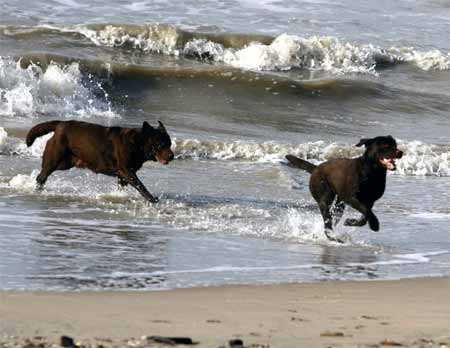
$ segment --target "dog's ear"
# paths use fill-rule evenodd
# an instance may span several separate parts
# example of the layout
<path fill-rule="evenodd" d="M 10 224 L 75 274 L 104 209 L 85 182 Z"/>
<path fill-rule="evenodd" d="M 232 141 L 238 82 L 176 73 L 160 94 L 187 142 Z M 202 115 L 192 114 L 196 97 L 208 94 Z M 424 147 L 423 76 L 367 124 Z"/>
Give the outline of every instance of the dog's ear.
<path fill-rule="evenodd" d="M 161 131 L 166 131 L 165 127 L 161 121 L 158 121 L 159 125 L 158 129 L 163 130 Z"/>
<path fill-rule="evenodd" d="M 389 138 L 389 139 L 394 141 L 395 143 L 395 139 L 390 135 L 388 135 L 387 138 Z"/>
<path fill-rule="evenodd" d="M 144 133 L 150 133 L 155 129 L 146 121 L 144 121 L 142 127 Z"/>
<path fill-rule="evenodd" d="M 363 145 L 367 146 L 366 147 L 370 146 L 370 145 L 374 140 L 375 139 L 367 138 L 363 138 L 359 141 L 360 142 L 355 145 L 358 147 L 359 147 Z"/>

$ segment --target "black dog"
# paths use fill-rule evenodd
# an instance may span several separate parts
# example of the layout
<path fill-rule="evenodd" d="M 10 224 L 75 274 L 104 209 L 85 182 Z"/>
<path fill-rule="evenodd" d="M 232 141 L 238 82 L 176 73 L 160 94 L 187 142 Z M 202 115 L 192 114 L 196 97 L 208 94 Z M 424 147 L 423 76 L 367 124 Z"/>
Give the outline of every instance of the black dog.
<path fill-rule="evenodd" d="M 36 125 L 29 132 L 26 139 L 27 146 L 31 146 L 35 139 L 50 132 L 54 132 L 53 136 L 48 140 L 43 154 L 42 169 L 37 178 L 38 187 L 42 188 L 48 177 L 56 170 L 66 170 L 74 167 L 91 169 L 93 172 L 118 177 L 120 186 L 131 184 L 145 199 L 151 202 L 157 202 L 158 198 L 151 194 L 137 177 L 136 173 L 146 161 L 158 161 L 163 164 L 168 164 L 174 157 L 171 147 L 171 139 L 161 121 L 158 128 L 154 128 L 145 121 L 141 128 L 105 127 L 100 125 L 78 121 L 51 121 Z"/>
<path fill-rule="evenodd" d="M 374 231 L 379 231 L 379 221 L 372 211 L 373 206 L 375 201 L 382 197 L 385 190 L 387 170 L 396 170 L 395 159 L 402 158 L 403 152 L 397 149 L 396 140 L 390 136 L 381 136 L 370 139 L 361 139 L 357 146 L 365 146 L 366 150 L 362 156 L 354 159 L 336 159 L 325 162 L 317 166 L 292 155 L 286 155 L 290 166 L 302 169 L 311 173 L 309 186 L 311 194 L 318 204 L 324 221 L 326 235 L 331 241 L 343 242 L 339 239 L 331 236 L 327 233 L 333 228 L 333 217 L 336 225 L 342 217 L 346 203 L 363 215 L 360 219 L 346 219 L 345 226 L 364 226 L 368 221 L 370 228 Z M 332 210 L 332 204 L 337 196 L 335 205 Z"/>

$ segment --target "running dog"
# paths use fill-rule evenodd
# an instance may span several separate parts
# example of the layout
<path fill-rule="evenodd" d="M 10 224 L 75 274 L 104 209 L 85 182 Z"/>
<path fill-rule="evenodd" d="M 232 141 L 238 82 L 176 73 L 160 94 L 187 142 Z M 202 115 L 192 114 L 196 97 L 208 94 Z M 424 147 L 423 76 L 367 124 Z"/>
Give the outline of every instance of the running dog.
<path fill-rule="evenodd" d="M 132 185 L 147 201 L 154 203 L 158 202 L 158 198 L 153 196 L 138 178 L 136 173 L 146 161 L 158 161 L 166 166 L 175 157 L 171 149 L 171 139 L 163 124 L 159 121 L 159 127 L 155 128 L 145 121 L 141 128 L 105 127 L 100 125 L 84 122 L 70 120 L 72 121 L 52 121 L 39 124 L 33 127 L 27 134 L 26 143 L 28 147 L 32 145 L 35 139 L 50 132 L 54 132 L 53 136 L 47 141 L 43 155 L 42 168 L 36 180 L 38 189 L 42 189 L 48 177 L 56 170 L 67 170 L 73 167 L 89 169 L 94 172 L 110 176 L 118 177 L 120 186 Z"/>
<path fill-rule="evenodd" d="M 346 204 L 359 211 L 362 215 L 360 219 L 348 219 L 343 223 L 347 226 L 364 226 L 368 221 L 370 228 L 374 231 L 379 231 L 379 222 L 372 210 L 375 201 L 381 198 L 385 191 L 387 170 L 396 170 L 395 160 L 403 157 L 403 152 L 398 149 L 395 139 L 390 136 L 379 136 L 371 139 L 363 138 L 356 146 L 365 146 L 365 151 L 362 156 L 351 159 L 336 159 L 325 162 L 317 166 L 304 160 L 291 155 L 286 156 L 289 166 L 305 170 L 311 174 L 309 185 L 311 194 L 318 204 L 324 221 L 325 233 L 329 240 L 344 243 L 339 239 L 329 235 L 334 223 L 336 225 L 342 217 Z M 336 201 L 332 210 L 331 208 L 336 197 Z"/>

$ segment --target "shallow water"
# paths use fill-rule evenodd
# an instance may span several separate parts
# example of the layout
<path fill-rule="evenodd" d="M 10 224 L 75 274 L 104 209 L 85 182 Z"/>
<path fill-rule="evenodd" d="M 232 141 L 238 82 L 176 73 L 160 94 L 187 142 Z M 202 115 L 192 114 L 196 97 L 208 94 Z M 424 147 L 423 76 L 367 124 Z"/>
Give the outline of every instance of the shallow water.
<path fill-rule="evenodd" d="M 10 1 L 0 7 L 0 288 L 35 290 L 161 289 L 239 283 L 265 283 L 355 279 L 359 280 L 449 275 L 450 169 L 449 72 L 450 60 L 448 40 L 442 40 L 450 21 L 450 7 L 443 1 L 403 1 L 376 6 L 364 2 L 348 5 L 322 1 L 294 2 L 213 2 L 173 4 L 164 2 L 146 3 L 48 1 L 37 6 L 35 1 Z M 160 203 L 148 207 L 133 189 L 119 190 L 115 179 L 76 169 L 52 174 L 44 191 L 36 193 L 34 181 L 40 167 L 40 157 L 49 135 L 38 139 L 30 149 L 24 143 L 25 134 L 32 125 L 52 118 L 84 120 L 109 125 L 138 126 L 144 121 L 163 121 L 172 137 L 176 160 L 166 167 L 149 162 L 138 174 L 151 192 L 160 196 Z M 353 157 L 362 153 L 354 145 L 362 137 L 392 134 L 405 154 L 389 177 L 386 193 L 374 206 L 382 227 L 378 233 L 362 228 L 337 227 L 336 233 L 347 242 L 339 246 L 324 239 L 320 214 L 308 191 L 308 175 L 284 166 L 284 156 L 290 152 L 316 163 L 336 157 Z M 349 208 L 345 216 L 358 215 Z"/>

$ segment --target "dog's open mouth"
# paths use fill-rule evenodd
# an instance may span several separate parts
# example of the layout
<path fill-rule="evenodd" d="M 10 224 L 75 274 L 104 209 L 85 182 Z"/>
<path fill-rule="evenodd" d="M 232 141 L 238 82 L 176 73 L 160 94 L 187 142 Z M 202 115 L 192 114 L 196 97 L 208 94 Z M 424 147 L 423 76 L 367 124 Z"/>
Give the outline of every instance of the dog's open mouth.
<path fill-rule="evenodd" d="M 379 160 L 382 165 L 383 166 L 387 169 L 390 170 L 394 170 L 396 169 L 396 165 L 395 160 L 394 158 L 382 158 Z"/>

